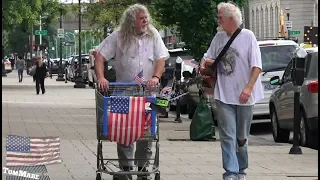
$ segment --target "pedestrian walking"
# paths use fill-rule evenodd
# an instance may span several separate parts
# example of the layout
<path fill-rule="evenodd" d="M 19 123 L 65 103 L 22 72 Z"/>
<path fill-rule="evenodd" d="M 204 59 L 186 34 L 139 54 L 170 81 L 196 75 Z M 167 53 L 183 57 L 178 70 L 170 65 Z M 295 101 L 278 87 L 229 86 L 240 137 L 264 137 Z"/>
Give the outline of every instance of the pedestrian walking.
<path fill-rule="evenodd" d="M 255 36 L 252 31 L 245 29 L 238 29 L 242 23 L 242 15 L 240 10 L 235 4 L 223 2 L 217 5 L 218 13 L 218 32 L 213 39 L 209 48 L 206 53 L 207 58 L 212 61 L 216 59 L 224 47 L 235 32 L 240 32 L 235 38 L 231 45 L 216 66 L 217 77 L 214 89 L 214 98 L 216 102 L 217 110 L 217 118 L 219 126 L 219 132 L 222 151 L 222 161 L 225 172 L 223 175 L 223 180 L 246 180 L 246 175 L 245 171 L 248 167 L 248 137 L 253 116 L 252 108 L 255 103 L 263 98 L 263 94 L 262 85 L 260 77 L 262 66 L 260 50 Z"/>
<path fill-rule="evenodd" d="M 22 82 L 23 77 L 23 73 L 26 63 L 25 65 L 25 60 L 21 57 L 23 56 L 18 56 L 18 58 L 16 62 L 16 67 L 18 71 L 18 76 L 19 82 Z"/>
<path fill-rule="evenodd" d="M 151 23 L 151 18 L 148 10 L 144 5 L 138 4 L 134 4 L 126 9 L 122 16 L 122 17 L 119 27 L 105 39 L 102 41 L 97 49 L 95 64 L 99 88 L 104 89 L 108 88 L 108 81 L 104 75 L 104 62 L 114 58 L 116 62 L 115 68 L 117 81 L 127 82 L 134 81 L 138 74 L 143 71 L 143 78 L 147 80 L 147 86 L 152 87 L 158 84 L 163 72 L 166 60 L 170 57 L 167 49 L 163 42 L 159 33 Z M 133 161 L 125 159 L 150 159 L 152 154 L 151 148 L 152 144 L 148 141 L 137 141 L 136 144 L 135 158 L 133 158 L 134 154 L 134 146 L 132 145 L 128 146 L 117 144 L 117 150 L 119 159 L 121 159 L 119 163 L 123 170 L 130 171 L 133 166 Z M 138 166 L 138 171 L 146 171 L 146 168 L 142 168 L 149 162 L 140 160 L 134 163 Z M 148 176 L 138 176 L 138 179 L 143 180 L 148 179 Z M 127 178 L 131 179 L 131 175 L 119 177 L 120 178 Z"/>
<path fill-rule="evenodd" d="M 40 90 L 40 85 L 41 87 L 42 94 L 46 93 L 45 92 L 45 87 L 44 82 L 45 78 L 47 75 L 47 70 L 46 66 L 41 57 L 38 57 L 36 63 L 35 61 L 36 68 L 36 72 L 34 76 L 34 78 L 36 82 L 36 93 L 39 94 Z"/>

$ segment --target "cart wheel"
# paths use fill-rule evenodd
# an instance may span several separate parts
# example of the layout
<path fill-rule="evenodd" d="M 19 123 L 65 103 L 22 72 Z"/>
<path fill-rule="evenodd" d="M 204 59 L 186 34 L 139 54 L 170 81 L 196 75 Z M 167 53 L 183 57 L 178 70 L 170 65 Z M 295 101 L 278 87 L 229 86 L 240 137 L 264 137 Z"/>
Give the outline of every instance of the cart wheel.
<path fill-rule="evenodd" d="M 96 178 L 96 180 L 103 180 L 101 178 L 101 174 L 99 173 L 97 173 Z"/>
<path fill-rule="evenodd" d="M 155 176 L 155 180 L 160 180 L 160 172 L 158 173 L 156 173 Z"/>

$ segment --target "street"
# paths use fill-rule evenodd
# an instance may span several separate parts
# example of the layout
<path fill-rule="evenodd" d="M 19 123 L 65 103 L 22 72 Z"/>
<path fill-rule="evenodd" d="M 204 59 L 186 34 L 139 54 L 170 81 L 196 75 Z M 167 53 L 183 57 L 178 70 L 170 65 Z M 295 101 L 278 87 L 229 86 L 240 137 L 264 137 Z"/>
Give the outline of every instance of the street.
<path fill-rule="evenodd" d="M 35 85 L 32 81 L 32 77 L 25 74 L 23 82 L 19 83 L 16 70 L 2 78 L 2 147 L 5 151 L 5 141 L 7 135 L 33 136 L 41 137 L 46 136 L 59 136 L 61 140 L 60 144 L 62 164 L 46 165 L 47 171 L 39 178 L 54 180 L 86 180 L 95 179 L 97 145 L 96 134 L 96 124 L 95 91 L 90 87 L 83 89 L 77 89 L 73 88 L 74 83 L 57 82 L 55 77 L 45 79 L 46 89 L 46 94 L 36 95 Z M 197 142 L 189 140 L 189 131 L 190 121 L 185 115 L 181 116 L 184 123 L 174 123 L 174 112 L 171 112 L 169 118 L 160 119 L 160 163 L 161 179 L 166 180 L 221 180 L 223 171 L 221 157 L 221 152 L 218 132 L 216 127 L 217 142 Z M 249 167 L 247 171 L 249 180 L 313 180 L 318 179 L 318 150 L 302 147 L 303 155 L 290 155 L 289 150 L 293 144 L 274 143 L 271 130 L 267 123 L 253 125 L 249 139 Z M 105 142 L 103 151 L 110 158 L 116 158 L 116 144 L 111 142 Z M 2 152 L 2 164 L 4 167 L 6 153 Z M 103 174 L 103 179 L 112 180 L 111 176 Z"/>

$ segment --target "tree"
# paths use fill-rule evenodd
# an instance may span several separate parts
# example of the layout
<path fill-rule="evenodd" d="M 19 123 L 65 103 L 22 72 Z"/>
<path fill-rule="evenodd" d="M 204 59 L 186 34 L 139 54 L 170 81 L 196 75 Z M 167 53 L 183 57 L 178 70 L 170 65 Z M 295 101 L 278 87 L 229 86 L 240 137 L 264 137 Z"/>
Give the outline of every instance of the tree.
<path fill-rule="evenodd" d="M 5 34 L 6 41 L 5 46 L 6 54 L 8 51 L 12 51 L 22 53 L 27 51 L 30 49 L 29 44 L 30 44 L 29 39 L 30 34 L 32 25 L 34 25 L 34 29 L 38 29 L 40 24 L 39 17 L 42 16 L 42 29 L 48 30 L 48 36 L 43 36 L 43 40 L 47 41 L 51 35 L 51 37 L 56 36 L 56 31 L 52 25 L 55 21 L 56 22 L 61 10 L 65 14 L 65 8 L 60 6 L 59 0 L 25 0 L 21 1 L 13 0 L 4 0 L 3 19 Z M 40 37 L 36 37 L 37 40 Z"/>
<path fill-rule="evenodd" d="M 185 43 L 187 48 L 196 60 L 200 60 L 208 48 L 213 37 L 216 33 L 217 24 L 216 20 L 217 14 L 217 6 L 220 2 L 224 2 L 224 0 L 159 0 L 155 0 L 153 1 L 155 8 L 157 11 L 155 14 L 156 19 L 162 24 L 168 27 L 175 27 L 181 38 Z M 241 7 L 246 4 L 244 0 L 240 0 L 233 1 Z"/>
<path fill-rule="evenodd" d="M 118 25 L 123 12 L 129 6 L 136 3 L 140 3 L 146 5 L 148 8 L 151 14 L 153 15 L 155 11 L 152 4 L 151 5 L 151 0 L 105 0 L 102 2 L 82 4 L 81 3 L 81 7 L 84 11 L 83 14 L 83 18 L 87 19 L 91 25 L 96 24 L 94 25 L 98 25 L 99 28 L 106 28 L 112 31 Z M 71 8 L 73 12 L 79 12 L 79 6 L 78 4 L 74 4 Z M 156 28 L 161 28 L 161 26 L 156 20 L 152 23 L 154 24 Z"/>

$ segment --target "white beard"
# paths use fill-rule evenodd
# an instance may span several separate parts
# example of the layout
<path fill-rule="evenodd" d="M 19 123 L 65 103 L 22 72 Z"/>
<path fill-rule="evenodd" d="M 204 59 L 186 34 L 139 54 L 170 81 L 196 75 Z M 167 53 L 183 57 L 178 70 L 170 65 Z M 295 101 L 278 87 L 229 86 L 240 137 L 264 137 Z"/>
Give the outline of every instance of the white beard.
<path fill-rule="evenodd" d="M 219 26 L 216 28 L 217 32 L 221 32 L 225 30 L 220 26 Z"/>

